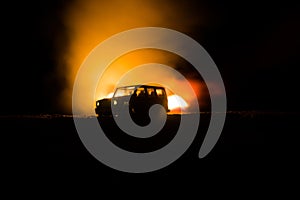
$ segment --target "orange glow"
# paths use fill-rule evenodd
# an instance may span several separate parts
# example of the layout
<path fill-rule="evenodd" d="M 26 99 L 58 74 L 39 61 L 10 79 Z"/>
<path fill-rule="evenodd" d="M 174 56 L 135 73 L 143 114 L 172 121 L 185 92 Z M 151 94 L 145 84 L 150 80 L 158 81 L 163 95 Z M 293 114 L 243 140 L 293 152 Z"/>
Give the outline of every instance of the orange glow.
<path fill-rule="evenodd" d="M 112 98 L 114 93 L 112 92 L 108 94 L 105 98 Z"/>
<path fill-rule="evenodd" d="M 76 74 L 81 64 L 91 51 L 100 43 L 114 34 L 130 29 L 140 27 L 164 27 L 173 29 L 184 32 L 196 27 L 203 23 L 200 17 L 193 20 L 189 20 L 193 18 L 191 12 L 180 12 L 185 5 L 184 2 L 172 5 L 168 2 L 160 1 L 153 1 L 147 0 L 143 1 L 135 0 L 128 1 L 118 0 L 112 1 L 84 0 L 75 0 L 64 13 L 63 23 L 66 27 L 69 41 L 68 46 L 61 52 L 59 52 L 59 60 L 58 71 L 66 81 L 65 87 L 62 96 L 58 99 L 61 99 L 61 108 L 67 112 L 70 112 L 71 106 L 72 89 Z M 148 62 L 156 62 L 148 58 L 157 58 L 152 53 L 141 57 L 140 55 L 134 56 L 121 63 L 116 69 L 112 69 L 113 73 L 108 73 L 110 76 L 103 77 L 101 89 L 96 92 L 95 97 L 106 97 L 109 93 L 113 91 L 120 76 L 132 68 L 136 64 L 142 64 Z M 169 58 L 160 56 L 160 59 L 165 61 L 158 63 L 170 64 L 167 62 L 177 62 Z M 94 99 L 86 99 L 86 105 L 82 105 L 83 109 L 88 105 L 93 104 Z M 110 53 L 107 53 L 108 58 Z"/>
<path fill-rule="evenodd" d="M 179 108 L 182 110 L 183 109 L 187 108 L 188 106 L 187 102 L 181 97 L 177 95 L 170 95 L 172 96 L 168 96 L 168 108 L 169 108 L 171 112 Z"/>
<path fill-rule="evenodd" d="M 154 76 L 158 76 L 171 81 L 168 82 L 176 82 L 180 86 L 180 82 L 169 75 L 163 75 L 165 71 L 158 69 L 149 73 L 144 71 L 138 74 L 131 75 L 125 80 L 120 83 L 120 78 L 129 71 L 138 66 L 147 63 L 162 63 L 169 66 L 173 66 L 178 59 L 176 55 L 159 50 L 150 49 L 140 50 L 131 52 L 118 58 L 112 63 L 110 65 L 100 79 L 98 83 L 98 87 L 96 91 L 96 97 L 105 97 L 115 89 L 115 87 L 120 86 L 142 84 L 145 79 L 145 72 L 148 77 Z"/>

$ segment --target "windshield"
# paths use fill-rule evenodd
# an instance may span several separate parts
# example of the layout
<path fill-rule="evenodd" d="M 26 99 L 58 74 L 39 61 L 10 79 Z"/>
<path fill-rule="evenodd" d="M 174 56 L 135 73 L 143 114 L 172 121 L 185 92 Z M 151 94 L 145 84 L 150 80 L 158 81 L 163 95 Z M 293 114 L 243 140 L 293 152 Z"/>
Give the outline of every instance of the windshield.
<path fill-rule="evenodd" d="M 132 95 L 134 93 L 135 87 L 124 87 L 122 88 L 118 88 L 115 93 L 114 96 L 115 97 L 119 97 Z"/>

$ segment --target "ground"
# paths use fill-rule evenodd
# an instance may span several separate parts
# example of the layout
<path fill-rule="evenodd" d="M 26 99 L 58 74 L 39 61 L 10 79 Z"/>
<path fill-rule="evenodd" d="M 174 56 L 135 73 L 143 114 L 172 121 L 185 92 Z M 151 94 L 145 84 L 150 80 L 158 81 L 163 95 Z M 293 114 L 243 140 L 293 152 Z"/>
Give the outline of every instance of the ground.
<path fill-rule="evenodd" d="M 165 168 L 154 172 L 142 174 L 132 174 L 117 171 L 106 166 L 95 159 L 84 147 L 76 131 L 72 116 L 56 115 L 24 116 L 2 116 L 0 120 L 2 128 L 2 134 L 9 136 L 9 140 L 3 140 L 5 146 L 7 146 L 5 151 L 9 161 L 4 165 L 8 167 L 8 173 L 12 180 L 25 180 L 30 179 L 42 184 L 51 180 L 58 183 L 78 180 L 83 177 L 87 181 L 100 181 L 103 185 L 114 186 L 120 186 L 130 184 L 137 186 L 149 184 L 173 185 L 190 184 L 197 182 L 205 185 L 216 184 L 220 186 L 223 184 L 227 185 L 229 180 L 233 181 L 234 185 L 240 187 L 244 184 L 253 183 L 253 188 L 260 189 L 266 184 L 272 184 L 276 185 L 285 183 L 280 179 L 296 175 L 296 162 L 298 158 L 294 154 L 297 146 L 293 146 L 293 135 L 299 133 L 298 122 L 299 114 L 291 113 L 238 112 L 228 112 L 224 128 L 220 138 L 214 149 L 204 159 L 199 159 L 197 155 L 208 123 L 209 114 L 203 114 L 198 134 L 192 145 L 181 158 Z M 139 146 L 139 141 L 131 140 L 125 137 L 120 141 L 116 135 L 109 139 L 122 146 L 122 141 L 126 143 L 123 147 L 135 151 L 150 151 L 152 143 L 158 149 L 161 145 L 159 141 L 167 142 L 172 136 L 166 138 L 162 137 L 158 140 L 151 140 Z M 169 116 L 168 127 L 165 131 L 174 129 L 178 120 L 178 116 Z M 105 130 L 114 135 L 118 130 L 107 122 L 103 122 Z M 136 148 L 128 147 L 136 144 Z M 89 118 L 82 118 L 82 120 L 89 120 Z"/>

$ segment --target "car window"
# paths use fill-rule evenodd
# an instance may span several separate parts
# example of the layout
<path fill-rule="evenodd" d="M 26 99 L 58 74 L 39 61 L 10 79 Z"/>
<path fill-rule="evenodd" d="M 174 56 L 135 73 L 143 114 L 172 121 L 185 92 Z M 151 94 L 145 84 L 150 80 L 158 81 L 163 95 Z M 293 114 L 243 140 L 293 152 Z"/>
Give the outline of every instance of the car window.
<path fill-rule="evenodd" d="M 157 88 L 156 91 L 157 96 L 160 97 L 166 96 L 165 95 L 165 91 L 163 89 Z"/>
<path fill-rule="evenodd" d="M 147 93 L 149 97 L 154 97 L 155 95 L 155 89 L 153 88 L 147 88 Z"/>
<path fill-rule="evenodd" d="M 119 97 L 132 95 L 134 91 L 134 87 L 126 87 L 122 88 L 118 88 L 115 93 L 114 97 Z"/>
<path fill-rule="evenodd" d="M 137 88 L 136 91 L 136 96 L 139 97 L 144 97 L 145 95 L 145 88 L 141 87 L 139 88 Z"/>

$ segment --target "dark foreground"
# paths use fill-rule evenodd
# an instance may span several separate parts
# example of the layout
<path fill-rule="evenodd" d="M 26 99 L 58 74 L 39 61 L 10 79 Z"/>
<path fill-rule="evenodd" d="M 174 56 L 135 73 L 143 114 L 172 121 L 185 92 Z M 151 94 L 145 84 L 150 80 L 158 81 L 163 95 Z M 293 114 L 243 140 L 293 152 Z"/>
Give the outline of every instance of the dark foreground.
<path fill-rule="evenodd" d="M 157 171 L 143 174 L 133 174 L 117 171 L 106 166 L 95 159 L 84 147 L 76 131 L 72 116 L 51 115 L 47 116 L 1 116 L 0 121 L 2 128 L 1 135 L 9 135 L 9 139 L 3 141 L 8 162 L 3 163 L 7 168 L 7 173 L 10 181 L 25 185 L 29 184 L 28 180 L 34 184 L 41 185 L 52 182 L 56 185 L 73 183 L 77 185 L 85 184 L 91 181 L 99 185 L 140 187 L 149 186 L 154 187 L 175 185 L 179 187 L 198 184 L 205 188 L 229 186 L 243 188 L 244 184 L 251 185 L 253 190 L 263 190 L 266 185 L 281 185 L 289 177 L 296 177 L 296 163 L 300 156 L 295 156 L 293 152 L 297 152 L 292 136 L 299 133 L 298 123 L 299 114 L 283 113 L 233 112 L 228 112 L 224 129 L 218 142 L 213 150 L 203 159 L 198 159 L 198 153 L 209 122 L 209 114 L 201 114 L 201 121 L 197 137 L 191 146 L 182 157 L 167 167 Z M 169 116 L 169 121 L 163 130 L 168 136 L 159 137 L 147 141 L 137 140 L 118 134 L 118 129 L 107 120 L 102 122 L 105 130 L 113 142 L 125 149 L 136 152 L 146 152 L 160 148 L 170 140 L 177 127 L 178 116 Z M 90 120 L 90 118 L 82 118 L 82 120 Z"/>

